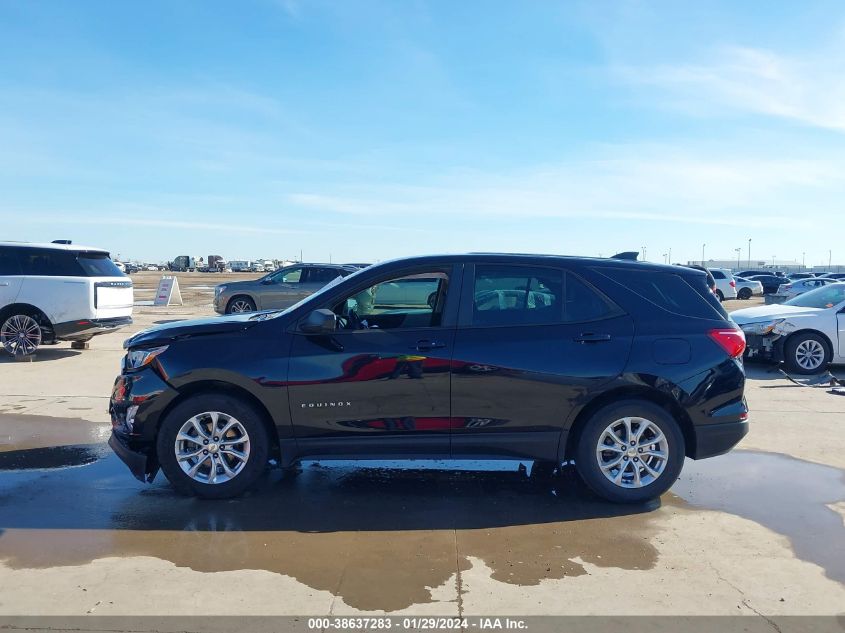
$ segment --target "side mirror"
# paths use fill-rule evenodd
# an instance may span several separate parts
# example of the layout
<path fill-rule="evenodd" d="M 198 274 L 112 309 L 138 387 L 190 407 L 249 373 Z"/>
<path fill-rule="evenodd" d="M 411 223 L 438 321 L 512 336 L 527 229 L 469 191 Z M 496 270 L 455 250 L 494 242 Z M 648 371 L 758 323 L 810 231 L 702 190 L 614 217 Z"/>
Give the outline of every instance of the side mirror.
<path fill-rule="evenodd" d="M 313 311 L 306 317 L 304 321 L 300 322 L 299 329 L 306 334 L 328 334 L 336 331 L 337 317 L 331 310 L 325 309 L 319 309 Z"/>

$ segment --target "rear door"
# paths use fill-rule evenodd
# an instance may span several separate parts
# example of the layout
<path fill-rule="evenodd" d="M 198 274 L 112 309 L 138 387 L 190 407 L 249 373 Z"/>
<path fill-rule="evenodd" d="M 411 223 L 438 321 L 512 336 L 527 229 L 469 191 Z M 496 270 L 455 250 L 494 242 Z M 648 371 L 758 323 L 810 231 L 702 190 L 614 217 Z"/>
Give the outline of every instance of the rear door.
<path fill-rule="evenodd" d="M 452 454 L 455 458 L 483 455 L 557 459 L 560 434 L 572 408 L 597 388 L 623 372 L 634 331 L 631 319 L 576 273 L 558 268 L 504 264 L 478 264 L 465 267 L 461 308 L 452 361 Z"/>

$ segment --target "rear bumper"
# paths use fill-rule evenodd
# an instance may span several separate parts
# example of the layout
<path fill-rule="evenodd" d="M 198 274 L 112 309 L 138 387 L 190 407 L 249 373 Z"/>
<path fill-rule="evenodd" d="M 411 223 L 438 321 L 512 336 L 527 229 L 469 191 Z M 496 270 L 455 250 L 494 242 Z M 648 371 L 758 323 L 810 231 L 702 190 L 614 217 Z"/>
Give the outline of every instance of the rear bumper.
<path fill-rule="evenodd" d="M 56 339 L 65 340 L 82 340 L 87 339 L 93 336 L 113 331 L 132 324 L 132 317 L 120 317 L 104 319 L 83 319 L 54 324 L 53 329 Z"/>
<path fill-rule="evenodd" d="M 691 458 L 696 459 L 702 459 L 719 455 L 727 452 L 737 445 L 743 437 L 747 434 L 749 429 L 747 420 L 721 423 L 699 426 L 695 428 L 695 446 Z"/>

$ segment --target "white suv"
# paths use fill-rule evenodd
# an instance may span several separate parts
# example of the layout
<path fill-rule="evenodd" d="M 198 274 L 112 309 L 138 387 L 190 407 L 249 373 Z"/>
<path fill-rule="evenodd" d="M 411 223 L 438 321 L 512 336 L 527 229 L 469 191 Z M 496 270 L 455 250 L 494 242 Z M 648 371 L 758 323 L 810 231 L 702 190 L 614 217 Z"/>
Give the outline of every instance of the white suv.
<path fill-rule="evenodd" d="M 728 299 L 737 299 L 737 295 L 736 282 L 730 270 L 717 268 L 710 268 L 708 269 L 715 279 L 716 285 L 715 293 L 720 301 Z"/>
<path fill-rule="evenodd" d="M 31 354 L 42 344 L 63 340 L 84 343 L 95 335 L 132 324 L 133 284 L 112 262 L 107 251 L 64 243 L 38 244 L 30 243 L 0 242 L 0 345 L 15 357 Z"/>

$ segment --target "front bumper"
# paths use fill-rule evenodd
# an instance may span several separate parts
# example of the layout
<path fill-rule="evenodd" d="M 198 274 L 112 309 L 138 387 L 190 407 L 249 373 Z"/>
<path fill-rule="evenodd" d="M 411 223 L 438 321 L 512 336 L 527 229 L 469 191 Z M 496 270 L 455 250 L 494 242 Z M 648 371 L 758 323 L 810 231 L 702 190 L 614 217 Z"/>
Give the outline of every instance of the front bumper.
<path fill-rule="evenodd" d="M 138 451 L 132 450 L 127 439 L 119 436 L 114 430 L 110 437 L 108 444 L 119 458 L 125 463 L 135 478 L 142 482 L 152 482 L 158 470 L 158 464 L 146 454 Z"/>
<path fill-rule="evenodd" d="M 178 397 L 178 392 L 165 382 L 152 367 L 146 367 L 140 370 L 121 374 L 115 380 L 109 404 L 109 409 L 113 430 L 112 438 L 109 443 L 113 450 L 127 465 L 132 473 L 141 481 L 152 481 L 159 468 L 155 452 L 155 442 L 160 420 L 165 410 Z"/>
<path fill-rule="evenodd" d="M 133 322 L 131 317 L 120 317 L 104 319 L 84 319 L 59 323 L 53 325 L 53 330 L 56 338 L 62 340 L 87 340 L 93 336 L 113 331 L 132 324 Z"/>
<path fill-rule="evenodd" d="M 776 334 L 772 334 L 762 335 L 745 333 L 746 339 L 746 357 L 768 360 L 779 362 L 783 360 L 783 336 Z"/>

